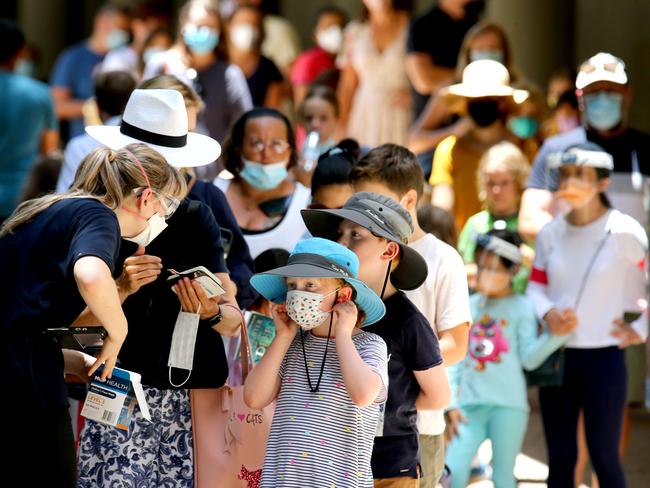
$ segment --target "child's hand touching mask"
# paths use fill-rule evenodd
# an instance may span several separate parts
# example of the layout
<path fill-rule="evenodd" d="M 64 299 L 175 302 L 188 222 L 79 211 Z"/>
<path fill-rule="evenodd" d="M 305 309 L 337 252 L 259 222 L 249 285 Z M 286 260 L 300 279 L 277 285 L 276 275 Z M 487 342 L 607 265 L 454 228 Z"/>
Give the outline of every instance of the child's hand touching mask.
<path fill-rule="evenodd" d="M 333 307 L 332 311 L 334 315 L 333 320 L 335 328 L 335 334 L 339 337 L 344 335 L 349 336 L 353 335 L 354 330 L 356 326 L 358 317 L 358 311 L 357 307 L 353 301 L 349 299 L 338 303 Z"/>
<path fill-rule="evenodd" d="M 285 304 L 274 304 L 270 307 L 276 330 L 276 336 L 290 338 L 288 339 L 293 339 L 298 329 L 297 324 L 292 320 L 290 318 L 287 313 Z"/>

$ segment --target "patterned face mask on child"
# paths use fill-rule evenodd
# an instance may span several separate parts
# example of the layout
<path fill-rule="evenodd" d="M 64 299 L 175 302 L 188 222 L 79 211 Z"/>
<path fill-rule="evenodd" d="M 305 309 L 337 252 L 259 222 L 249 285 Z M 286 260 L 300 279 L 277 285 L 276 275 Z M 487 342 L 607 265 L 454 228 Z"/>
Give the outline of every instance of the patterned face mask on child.
<path fill-rule="evenodd" d="M 310 330 L 322 324 L 329 316 L 332 311 L 322 311 L 321 306 L 326 297 L 338 291 L 338 289 L 324 295 L 316 293 L 297 290 L 292 290 L 287 292 L 286 301 L 286 308 L 288 316 L 298 325 L 305 330 Z"/>

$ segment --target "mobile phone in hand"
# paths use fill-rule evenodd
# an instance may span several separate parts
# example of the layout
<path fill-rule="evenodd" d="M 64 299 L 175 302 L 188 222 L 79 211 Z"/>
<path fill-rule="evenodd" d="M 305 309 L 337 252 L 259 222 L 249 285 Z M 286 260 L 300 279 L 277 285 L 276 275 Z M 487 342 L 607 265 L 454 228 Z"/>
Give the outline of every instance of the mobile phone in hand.
<path fill-rule="evenodd" d="M 177 272 L 173 270 L 169 270 L 172 274 L 167 280 L 168 283 L 173 286 L 178 280 L 185 277 L 191 280 L 196 280 L 201 286 L 209 298 L 210 298 L 224 294 L 226 291 L 218 277 L 217 277 L 203 266 L 199 266 L 182 272 Z"/>

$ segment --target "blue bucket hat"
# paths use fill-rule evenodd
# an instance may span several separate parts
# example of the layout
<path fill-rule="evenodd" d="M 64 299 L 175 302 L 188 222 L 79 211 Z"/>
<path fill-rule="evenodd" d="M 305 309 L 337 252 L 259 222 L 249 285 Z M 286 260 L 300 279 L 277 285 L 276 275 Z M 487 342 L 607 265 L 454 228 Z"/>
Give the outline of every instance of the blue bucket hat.
<path fill-rule="evenodd" d="M 331 278 L 342 279 L 352 287 L 356 293 L 355 303 L 366 315 L 363 326 L 372 324 L 381 319 L 385 313 L 385 307 L 378 295 L 363 282 L 358 279 L 359 262 L 356 254 L 338 243 L 321 238 L 311 238 L 298 243 L 289 257 L 287 265 L 254 275 L 251 279 L 252 286 L 265 298 L 275 303 L 285 303 L 287 291 L 285 277 L 316 278 Z"/>

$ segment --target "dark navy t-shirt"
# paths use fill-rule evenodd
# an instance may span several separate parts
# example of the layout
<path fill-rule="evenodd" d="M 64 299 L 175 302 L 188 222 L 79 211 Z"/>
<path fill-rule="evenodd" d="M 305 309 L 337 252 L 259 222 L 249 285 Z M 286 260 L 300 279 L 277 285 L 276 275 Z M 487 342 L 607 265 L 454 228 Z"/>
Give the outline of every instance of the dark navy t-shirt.
<path fill-rule="evenodd" d="M 243 235 L 223 192 L 212 183 L 200 180 L 196 180 L 188 195 L 189 199 L 201 201 L 210 207 L 218 224 L 222 228 L 222 236 L 228 234 L 227 238 L 229 245 L 227 252 L 226 262 L 231 278 L 237 286 L 237 301 L 240 307 L 244 309 L 254 302 L 258 295 L 250 283 L 250 279 L 254 273 L 254 263 Z"/>
<path fill-rule="evenodd" d="M 259 64 L 253 73 L 247 78 L 247 82 L 252 98 L 254 106 L 264 106 L 264 104 L 267 92 L 270 85 L 275 82 L 279 82 L 283 80 L 283 76 L 273 61 L 264 56 L 261 56 Z"/>
<path fill-rule="evenodd" d="M 115 213 L 98 201 L 89 198 L 73 199 L 69 198 L 55 203 L 29 222 L 18 227 L 14 233 L 0 238 L 0 265 L 5 283 L 0 299 L 0 321 L 3 336 L 0 340 L 0 364 L 5 390 L 27 408 L 42 409 L 55 409 L 67 406 L 62 353 L 56 341 L 43 336 L 43 329 L 70 326 L 86 306 L 78 290 L 73 271 L 75 262 L 86 255 L 101 258 L 113 272 L 120 244 L 120 229 Z"/>
<path fill-rule="evenodd" d="M 430 324 L 403 292 L 399 291 L 384 301 L 386 313 L 380 321 L 364 328 L 365 331 L 377 334 L 386 342 L 389 356 L 388 369 L 389 380 L 387 401 L 385 405 L 381 435 L 375 437 L 371 464 L 374 478 L 417 477 L 417 466 L 419 462 L 419 445 L 417 423 L 417 412 L 415 403 L 421 390 L 413 371 L 424 371 L 443 363 L 438 341 Z"/>
<path fill-rule="evenodd" d="M 455 68 L 462 43 L 466 33 L 478 20 L 483 6 L 480 2 L 471 2 L 466 8 L 466 15 L 463 19 L 455 20 L 437 6 L 414 20 L 409 29 L 407 44 L 407 53 L 427 53 L 435 65 L 446 68 Z M 425 108 L 429 96 L 420 94 L 413 90 L 414 112 L 414 117 L 417 118 Z"/>

